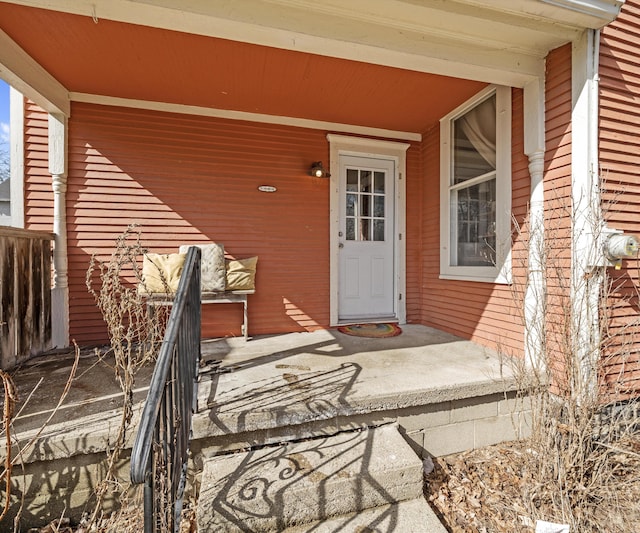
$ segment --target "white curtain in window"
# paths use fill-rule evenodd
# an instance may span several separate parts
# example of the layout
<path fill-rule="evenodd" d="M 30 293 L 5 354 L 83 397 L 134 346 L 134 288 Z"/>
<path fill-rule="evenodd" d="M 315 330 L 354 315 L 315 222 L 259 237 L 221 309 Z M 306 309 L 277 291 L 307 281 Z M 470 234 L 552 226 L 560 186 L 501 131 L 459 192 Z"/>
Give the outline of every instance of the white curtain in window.
<path fill-rule="evenodd" d="M 496 165 L 496 100 L 494 96 L 475 107 L 459 119 L 461 129 L 481 156 L 495 169 Z"/>

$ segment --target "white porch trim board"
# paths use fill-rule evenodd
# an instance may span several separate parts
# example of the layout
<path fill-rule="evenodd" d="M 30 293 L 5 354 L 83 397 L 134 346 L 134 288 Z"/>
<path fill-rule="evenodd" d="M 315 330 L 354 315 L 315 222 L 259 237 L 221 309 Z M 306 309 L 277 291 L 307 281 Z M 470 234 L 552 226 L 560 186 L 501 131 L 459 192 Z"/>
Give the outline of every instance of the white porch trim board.
<path fill-rule="evenodd" d="M 60 113 L 68 116 L 70 112 L 69 91 L 56 79 L 29 55 L 14 41 L 4 31 L 0 30 L 0 75 L 7 83 L 47 111 L 54 113 Z"/>
<path fill-rule="evenodd" d="M 19 228 L 24 228 L 25 221 L 24 210 L 24 171 L 25 169 L 24 158 L 25 149 L 24 144 L 24 98 L 22 94 L 11 86 L 10 91 L 10 177 L 11 180 L 10 191 L 11 226 Z"/>
<path fill-rule="evenodd" d="M 580 369 L 582 390 L 577 392 L 586 399 L 597 390 L 597 365 L 600 354 L 600 334 L 599 297 L 604 277 L 602 257 L 602 234 L 604 227 L 602 216 L 599 191 L 600 184 L 598 148 L 598 90 L 599 30 L 586 30 L 579 41 L 572 43 L 572 145 L 571 150 L 572 216 L 571 313 L 572 347 Z"/>

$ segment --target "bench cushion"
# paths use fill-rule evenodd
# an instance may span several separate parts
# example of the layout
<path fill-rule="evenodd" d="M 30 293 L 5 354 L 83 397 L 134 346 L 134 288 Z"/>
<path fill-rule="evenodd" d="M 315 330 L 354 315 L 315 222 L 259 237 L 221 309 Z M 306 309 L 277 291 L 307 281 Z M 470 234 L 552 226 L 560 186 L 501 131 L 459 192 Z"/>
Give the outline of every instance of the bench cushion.
<path fill-rule="evenodd" d="M 181 245 L 179 251 L 186 254 L 190 246 L 196 246 L 201 249 L 201 292 L 208 292 L 224 291 L 226 287 L 224 248 L 223 244 L 214 243 L 209 244 L 187 245 Z"/>

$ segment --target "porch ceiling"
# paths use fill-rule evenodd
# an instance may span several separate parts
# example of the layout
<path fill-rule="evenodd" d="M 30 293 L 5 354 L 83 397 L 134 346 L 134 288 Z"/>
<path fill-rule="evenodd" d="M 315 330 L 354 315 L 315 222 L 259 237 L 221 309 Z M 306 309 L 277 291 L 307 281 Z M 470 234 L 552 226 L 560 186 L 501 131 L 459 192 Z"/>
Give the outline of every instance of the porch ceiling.
<path fill-rule="evenodd" d="M 584 28 L 602 26 L 615 17 L 623 1 L 616 0 L 393 0 L 191 0 L 31 0 L 0 3 L 0 75 L 29 96 L 40 95 L 47 110 L 69 112 L 68 98 L 83 100 L 87 94 L 317 120 L 409 132 L 423 132 L 441 116 L 489 82 L 521 86 L 543 73 L 543 59 L 549 50 L 577 38 Z"/>
<path fill-rule="evenodd" d="M 288 50 L 107 20 L 95 21 L 90 17 L 0 3 L 0 24 L 2 29 L 71 93 L 79 93 L 309 119 L 420 133 L 443 114 L 481 89 L 484 83 Z"/>

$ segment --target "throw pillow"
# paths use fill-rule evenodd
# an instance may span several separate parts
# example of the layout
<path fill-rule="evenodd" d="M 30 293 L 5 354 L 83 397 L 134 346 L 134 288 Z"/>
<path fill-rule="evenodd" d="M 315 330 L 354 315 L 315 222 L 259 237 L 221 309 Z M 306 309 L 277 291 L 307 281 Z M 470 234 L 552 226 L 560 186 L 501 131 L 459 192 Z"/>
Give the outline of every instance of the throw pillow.
<path fill-rule="evenodd" d="M 149 253 L 144 255 L 142 273 L 143 277 L 142 288 L 143 292 L 152 293 L 173 293 L 177 291 L 180 278 L 183 268 L 186 254 L 161 254 Z"/>
<path fill-rule="evenodd" d="M 201 292 L 208 292 L 225 291 L 225 268 L 224 247 L 222 244 L 212 243 L 210 244 L 186 245 L 180 245 L 179 252 L 186 255 L 189 246 L 198 246 L 201 250 Z"/>
<path fill-rule="evenodd" d="M 226 290 L 255 290 L 255 278 L 258 256 L 239 260 L 227 260 L 226 265 Z"/>

